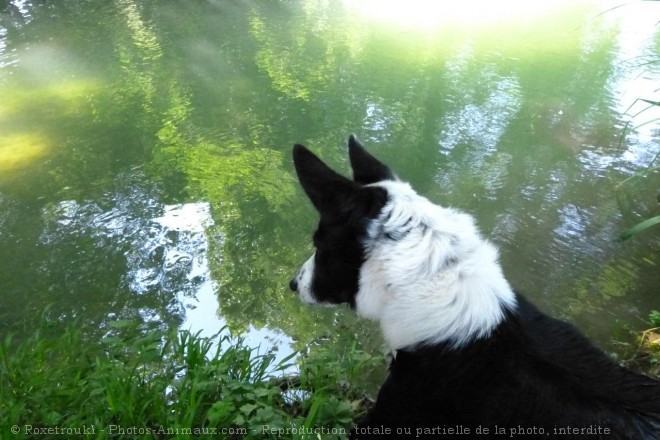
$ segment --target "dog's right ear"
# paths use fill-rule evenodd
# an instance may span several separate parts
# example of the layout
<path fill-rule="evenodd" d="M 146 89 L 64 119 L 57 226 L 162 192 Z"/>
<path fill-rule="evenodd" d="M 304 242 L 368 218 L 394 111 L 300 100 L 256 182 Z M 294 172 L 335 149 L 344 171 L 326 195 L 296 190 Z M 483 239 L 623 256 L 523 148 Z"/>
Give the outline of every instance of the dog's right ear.
<path fill-rule="evenodd" d="M 354 175 L 354 181 L 363 184 L 371 184 L 386 180 L 396 180 L 394 173 L 385 165 L 369 153 L 366 150 L 357 139 L 354 134 L 351 134 L 348 141 L 349 152 L 349 156 Z"/>
<path fill-rule="evenodd" d="M 300 182 L 304 190 L 316 208 L 320 213 L 337 212 L 340 208 L 342 201 L 347 199 L 359 189 L 354 182 L 339 174 L 332 170 L 315 155 L 302 145 L 296 144 L 293 148 L 293 158 L 296 171 Z"/>

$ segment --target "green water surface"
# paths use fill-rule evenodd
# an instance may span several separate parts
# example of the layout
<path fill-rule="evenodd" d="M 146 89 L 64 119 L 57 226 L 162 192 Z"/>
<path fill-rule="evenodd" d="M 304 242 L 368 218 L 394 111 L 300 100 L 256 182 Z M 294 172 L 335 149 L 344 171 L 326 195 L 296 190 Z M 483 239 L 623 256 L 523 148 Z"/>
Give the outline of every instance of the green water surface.
<path fill-rule="evenodd" d="M 502 264 L 510 282 L 545 310 L 575 322 L 604 347 L 623 325 L 642 330 L 649 312 L 660 307 L 660 228 L 651 229 L 625 242 L 616 240 L 620 232 L 658 213 L 660 133 L 656 111 L 637 98 L 657 101 L 660 84 L 660 2 L 633 2 L 613 10 L 607 2 L 464 2 L 466 6 L 441 6 L 449 2 L 145 0 L 0 1 L 0 333 L 37 321 L 47 307 L 50 320 L 77 320 L 103 332 L 113 320 L 129 318 L 160 326 L 216 332 L 223 324 L 248 335 L 253 345 L 279 346 L 284 351 L 318 345 L 360 343 L 379 351 L 378 332 L 344 308 L 308 309 L 287 288 L 289 279 L 309 254 L 316 214 L 295 180 L 290 154 L 292 143 L 304 143 L 335 167 L 347 173 L 346 140 L 351 132 L 420 192 L 437 203 L 455 206 L 474 214 L 483 232 L 500 247 Z"/>

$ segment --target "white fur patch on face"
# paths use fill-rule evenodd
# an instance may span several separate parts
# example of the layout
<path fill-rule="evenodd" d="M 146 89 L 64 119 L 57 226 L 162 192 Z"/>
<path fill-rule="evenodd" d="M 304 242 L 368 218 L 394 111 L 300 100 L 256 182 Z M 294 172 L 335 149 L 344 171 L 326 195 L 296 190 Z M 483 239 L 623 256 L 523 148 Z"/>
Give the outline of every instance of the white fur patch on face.
<path fill-rule="evenodd" d="M 449 342 L 456 348 L 472 340 L 487 336 L 502 321 L 506 310 L 515 308 L 515 295 L 501 272 L 496 248 L 480 236 L 471 216 L 453 209 L 441 207 L 416 194 L 408 184 L 398 181 L 384 181 L 372 185 L 384 188 L 388 191 L 389 199 L 378 218 L 370 224 L 365 242 L 366 260 L 360 271 L 359 290 L 356 296 L 356 310 L 363 316 L 379 321 L 387 344 L 394 350 L 423 343 Z"/>
<path fill-rule="evenodd" d="M 302 266 L 294 278 L 297 285 L 297 291 L 301 301 L 307 304 L 317 304 L 318 302 L 314 297 L 312 293 L 312 281 L 314 276 L 315 258 L 315 252 Z"/>

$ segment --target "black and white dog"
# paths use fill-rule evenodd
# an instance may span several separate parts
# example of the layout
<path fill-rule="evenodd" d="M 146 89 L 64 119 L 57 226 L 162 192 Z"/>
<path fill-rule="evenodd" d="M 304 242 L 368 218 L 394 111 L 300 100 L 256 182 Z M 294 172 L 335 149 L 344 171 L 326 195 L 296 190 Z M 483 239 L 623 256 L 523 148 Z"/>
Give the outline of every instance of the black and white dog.
<path fill-rule="evenodd" d="M 313 238 L 316 250 L 289 284 L 305 303 L 347 303 L 361 315 L 379 321 L 385 340 L 394 355 L 386 382 L 382 386 L 374 406 L 351 434 L 360 438 L 384 438 L 393 436 L 492 438 L 660 439 L 660 382 L 620 367 L 586 340 L 573 325 L 546 316 L 510 287 L 499 266 L 497 249 L 480 235 L 470 215 L 434 204 L 418 194 L 369 153 L 351 136 L 348 142 L 353 181 L 334 172 L 301 144 L 293 146 L 294 165 L 303 188 L 320 214 L 320 222 Z"/>

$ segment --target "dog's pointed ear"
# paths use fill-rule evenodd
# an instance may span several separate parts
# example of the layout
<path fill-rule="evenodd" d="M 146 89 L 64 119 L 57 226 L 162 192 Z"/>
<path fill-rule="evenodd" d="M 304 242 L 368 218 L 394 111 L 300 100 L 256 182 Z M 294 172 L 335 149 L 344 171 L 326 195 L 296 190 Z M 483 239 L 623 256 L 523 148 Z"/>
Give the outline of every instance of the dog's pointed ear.
<path fill-rule="evenodd" d="M 302 145 L 296 144 L 293 148 L 293 158 L 296 171 L 300 182 L 304 190 L 318 211 L 321 213 L 338 210 L 342 201 L 351 196 L 358 188 L 355 183 L 343 176 L 337 173 L 330 168 L 315 155 Z"/>
<path fill-rule="evenodd" d="M 353 169 L 354 181 L 361 184 L 370 184 L 385 180 L 397 180 L 394 174 L 389 168 L 367 152 L 357 139 L 355 135 L 351 134 L 348 141 L 350 162 Z"/>

